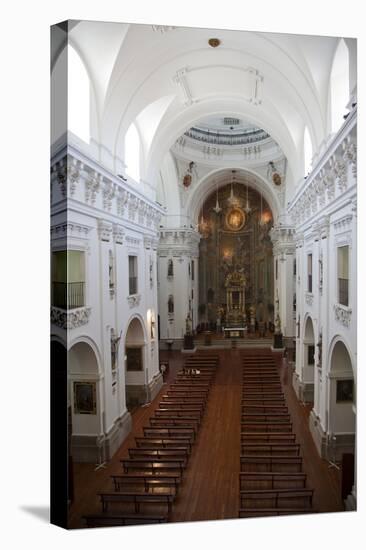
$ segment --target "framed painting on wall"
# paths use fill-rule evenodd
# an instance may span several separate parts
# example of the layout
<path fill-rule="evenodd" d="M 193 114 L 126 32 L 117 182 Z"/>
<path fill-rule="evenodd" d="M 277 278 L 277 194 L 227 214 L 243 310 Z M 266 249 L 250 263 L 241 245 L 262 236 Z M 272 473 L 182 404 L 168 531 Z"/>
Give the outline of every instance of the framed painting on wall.
<path fill-rule="evenodd" d="M 73 391 L 74 389 L 74 414 L 96 414 L 96 382 L 86 382 L 74 382 Z"/>
<path fill-rule="evenodd" d="M 136 348 L 130 347 L 132 348 L 126 348 L 126 354 L 127 358 L 126 369 L 128 371 L 142 371 L 143 369 L 142 352 L 142 348 L 140 347 L 134 347 Z"/>

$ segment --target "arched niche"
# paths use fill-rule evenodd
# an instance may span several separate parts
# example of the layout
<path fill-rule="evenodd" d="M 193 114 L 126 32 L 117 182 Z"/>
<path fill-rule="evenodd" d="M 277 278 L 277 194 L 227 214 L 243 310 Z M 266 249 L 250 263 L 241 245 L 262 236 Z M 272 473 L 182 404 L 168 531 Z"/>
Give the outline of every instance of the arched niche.
<path fill-rule="evenodd" d="M 126 406 L 129 411 L 139 405 L 144 404 L 147 400 L 147 389 L 148 369 L 146 357 L 146 332 L 143 320 L 136 316 L 131 319 L 128 325 L 125 338 L 125 386 Z"/>
<path fill-rule="evenodd" d="M 96 353 L 91 345 L 85 341 L 76 341 L 70 348 L 68 352 L 69 388 L 72 415 L 72 437 L 71 442 L 72 450 L 72 454 L 76 462 L 94 462 L 96 458 L 95 442 L 102 429 L 102 415 L 103 403 L 101 397 L 102 393 L 101 388 L 102 383 L 99 378 L 99 365 Z"/>
<path fill-rule="evenodd" d="M 345 344 L 341 339 L 337 339 L 331 347 L 329 369 L 329 433 L 336 436 L 342 434 L 341 438 L 346 434 L 355 434 L 355 413 L 356 391 L 351 356 Z"/>
<path fill-rule="evenodd" d="M 308 389 L 306 399 L 306 401 L 314 401 L 314 378 L 315 356 L 315 334 L 313 321 L 311 317 L 307 316 L 304 321 L 303 353 L 303 376 L 302 380 L 306 385 Z"/>

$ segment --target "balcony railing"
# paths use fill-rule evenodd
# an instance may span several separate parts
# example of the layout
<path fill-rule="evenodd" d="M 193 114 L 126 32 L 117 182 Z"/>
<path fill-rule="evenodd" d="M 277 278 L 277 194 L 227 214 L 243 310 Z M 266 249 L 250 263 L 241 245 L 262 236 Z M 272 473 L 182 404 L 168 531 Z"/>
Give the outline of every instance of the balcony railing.
<path fill-rule="evenodd" d="M 348 306 L 349 304 L 349 294 L 348 283 L 349 283 L 348 279 L 338 278 L 338 284 L 339 302 L 341 305 Z"/>
<path fill-rule="evenodd" d="M 133 277 L 129 277 L 129 295 L 132 295 L 137 294 L 137 277 L 135 276 Z"/>
<path fill-rule="evenodd" d="M 52 284 L 52 305 L 59 308 L 67 310 L 73 309 L 85 306 L 85 282 L 74 282 L 70 283 L 54 282 Z"/>

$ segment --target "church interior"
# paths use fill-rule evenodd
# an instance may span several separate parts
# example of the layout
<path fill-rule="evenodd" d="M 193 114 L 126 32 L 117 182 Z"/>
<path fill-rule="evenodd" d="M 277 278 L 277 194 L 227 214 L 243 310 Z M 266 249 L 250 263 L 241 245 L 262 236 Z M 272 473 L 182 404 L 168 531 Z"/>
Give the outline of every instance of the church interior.
<path fill-rule="evenodd" d="M 52 26 L 51 48 L 51 391 L 53 400 L 51 453 L 63 443 L 66 456 L 58 455 L 53 467 L 68 466 L 63 502 L 54 486 L 54 523 L 61 513 L 68 528 L 96 527 L 340 512 L 357 510 L 356 441 L 357 329 L 357 41 L 353 38 L 71 20 Z"/>

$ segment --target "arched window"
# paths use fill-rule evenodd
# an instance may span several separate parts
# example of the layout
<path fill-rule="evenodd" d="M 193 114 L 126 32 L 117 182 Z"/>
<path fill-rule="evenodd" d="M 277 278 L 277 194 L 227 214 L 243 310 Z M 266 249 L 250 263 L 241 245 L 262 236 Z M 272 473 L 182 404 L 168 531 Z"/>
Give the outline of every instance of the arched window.
<path fill-rule="evenodd" d="M 136 126 L 132 123 L 129 128 L 126 134 L 125 139 L 125 161 L 127 166 L 126 171 L 129 176 L 138 182 L 140 178 L 140 141 L 138 132 Z"/>
<path fill-rule="evenodd" d="M 336 132 L 340 127 L 344 121 L 343 117 L 345 113 L 346 107 L 349 100 L 349 56 L 348 49 L 343 39 L 341 39 L 336 50 L 333 63 L 330 82 L 331 102 L 331 128 L 332 132 Z"/>
<path fill-rule="evenodd" d="M 88 144 L 90 140 L 90 82 L 88 74 L 84 65 L 78 54 L 72 46 L 68 45 L 68 129 Z"/>
<path fill-rule="evenodd" d="M 312 157 L 313 155 L 312 144 L 308 127 L 305 127 L 304 134 L 304 174 L 306 175 L 310 172 L 311 168 Z"/>

